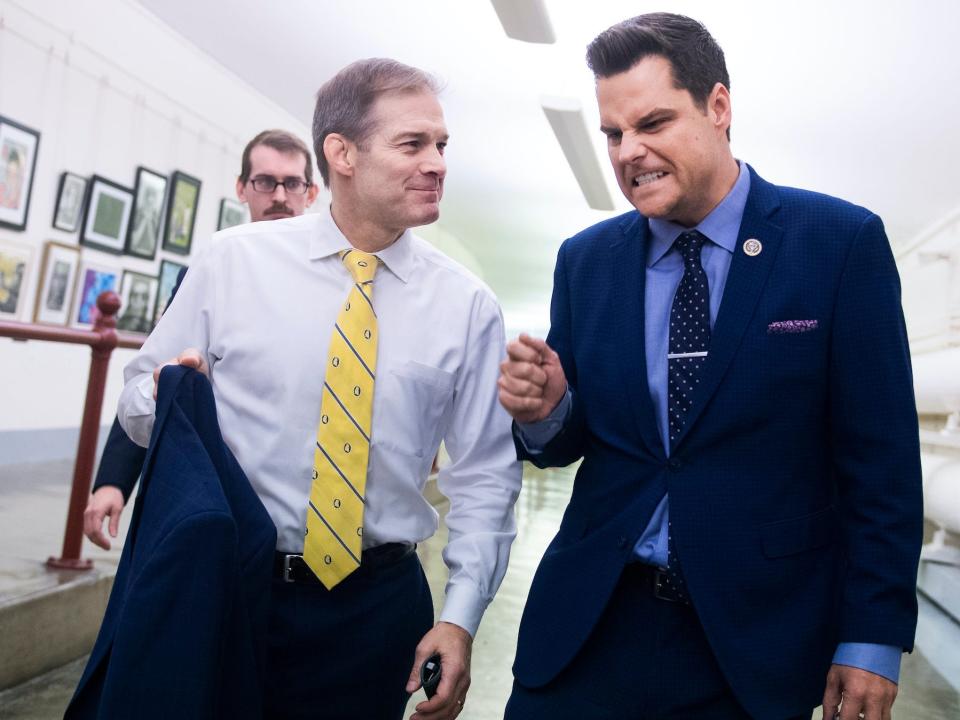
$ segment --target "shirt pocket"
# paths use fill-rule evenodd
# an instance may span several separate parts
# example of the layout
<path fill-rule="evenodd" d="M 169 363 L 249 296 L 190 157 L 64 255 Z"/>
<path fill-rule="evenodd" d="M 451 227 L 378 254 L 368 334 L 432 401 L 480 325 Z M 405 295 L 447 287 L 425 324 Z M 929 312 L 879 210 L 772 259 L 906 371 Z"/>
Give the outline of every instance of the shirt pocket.
<path fill-rule="evenodd" d="M 415 361 L 407 361 L 389 367 L 385 376 L 378 376 L 376 392 L 380 392 L 379 383 L 385 383 L 380 405 L 383 415 L 383 422 L 374 427 L 374 444 L 420 458 L 435 451 L 441 436 L 442 422 L 452 402 L 455 378 L 452 373 Z"/>

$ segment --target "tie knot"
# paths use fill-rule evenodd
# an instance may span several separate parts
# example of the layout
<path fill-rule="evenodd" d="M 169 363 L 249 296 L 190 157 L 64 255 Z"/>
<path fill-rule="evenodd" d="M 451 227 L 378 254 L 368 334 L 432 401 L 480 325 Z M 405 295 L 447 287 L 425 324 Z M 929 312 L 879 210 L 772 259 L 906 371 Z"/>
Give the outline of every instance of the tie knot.
<path fill-rule="evenodd" d="M 707 238 L 698 231 L 692 231 L 681 234 L 674 243 L 684 259 L 685 265 L 699 260 L 702 247 Z"/>
<path fill-rule="evenodd" d="M 346 251 L 341 254 L 341 259 L 351 274 L 356 283 L 363 284 L 371 282 L 373 280 L 379 260 L 375 255 L 362 252 L 354 249 Z"/>

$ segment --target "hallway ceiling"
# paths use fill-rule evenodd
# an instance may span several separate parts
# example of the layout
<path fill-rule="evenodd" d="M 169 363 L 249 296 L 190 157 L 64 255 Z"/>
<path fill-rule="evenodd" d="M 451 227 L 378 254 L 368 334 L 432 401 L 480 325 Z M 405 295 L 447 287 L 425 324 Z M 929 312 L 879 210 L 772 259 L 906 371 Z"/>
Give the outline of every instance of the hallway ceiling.
<path fill-rule="evenodd" d="M 667 9 L 701 19 L 725 48 L 732 81 L 734 152 L 773 182 L 817 189 L 868 206 L 883 217 L 894 244 L 905 242 L 960 204 L 960 94 L 953 83 L 960 79 L 960 58 L 954 33 L 960 25 L 960 2 L 935 0 L 919 4 L 899 0 L 789 3 L 681 0 L 658 6 L 619 0 L 595 0 L 589 3 L 546 2 L 558 40 L 555 45 L 532 45 L 507 38 L 490 3 L 483 0 L 363 0 L 286 0 L 280 4 L 246 0 L 138 0 L 157 17 L 309 127 L 315 90 L 343 65 L 362 57 L 389 56 L 431 71 L 447 84 L 442 99 L 451 136 L 448 152 L 449 175 L 440 225 L 470 249 L 505 306 L 511 329 L 544 327 L 556 249 L 566 236 L 611 214 L 589 209 L 539 106 L 542 94 L 580 98 L 591 129 L 599 127 L 591 77 L 583 62 L 585 45 L 608 25 L 639 12 Z M 619 212 L 629 209 L 609 172 L 600 130 L 593 137 Z"/>

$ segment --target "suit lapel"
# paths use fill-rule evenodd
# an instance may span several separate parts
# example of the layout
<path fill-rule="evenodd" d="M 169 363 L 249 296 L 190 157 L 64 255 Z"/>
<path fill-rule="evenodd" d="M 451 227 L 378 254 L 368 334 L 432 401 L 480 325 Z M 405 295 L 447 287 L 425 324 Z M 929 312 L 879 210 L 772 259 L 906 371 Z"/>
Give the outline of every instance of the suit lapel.
<path fill-rule="evenodd" d="M 715 393 L 734 356 L 755 309 L 775 260 L 783 236 L 783 228 L 773 223 L 770 218 L 780 206 L 776 188 L 762 179 L 751 169 L 751 186 L 730 268 L 712 335 L 708 359 L 704 367 L 700 385 L 695 395 L 683 429 L 673 445 L 678 448 Z M 762 245 L 762 251 L 754 256 L 747 255 L 742 247 L 747 239 L 758 239 Z"/>
<path fill-rule="evenodd" d="M 635 212 L 620 224 L 620 234 L 610 245 L 611 280 L 613 305 L 611 323 L 621 355 L 614 364 L 617 366 L 641 436 L 652 453 L 659 457 L 666 456 L 657 427 L 655 411 L 649 390 L 644 344 L 645 331 L 644 304 L 647 247 L 649 235 L 647 220 Z"/>

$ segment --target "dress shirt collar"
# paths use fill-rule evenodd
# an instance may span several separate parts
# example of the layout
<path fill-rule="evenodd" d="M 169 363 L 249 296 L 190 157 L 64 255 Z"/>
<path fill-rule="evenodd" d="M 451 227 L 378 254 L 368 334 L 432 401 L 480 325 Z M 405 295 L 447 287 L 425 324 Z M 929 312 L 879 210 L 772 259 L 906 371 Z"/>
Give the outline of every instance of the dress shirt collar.
<path fill-rule="evenodd" d="M 750 174 L 744 163 L 738 161 L 740 171 L 735 184 L 721 202 L 694 228 L 687 228 L 671 221 L 653 218 L 649 220 L 651 238 L 647 258 L 647 267 L 653 267 L 668 253 L 677 237 L 684 232 L 698 230 L 712 242 L 732 254 L 735 248 L 738 234 L 750 188 Z"/>
<path fill-rule="evenodd" d="M 318 213 L 321 217 L 318 232 L 310 238 L 309 258 L 312 260 L 324 258 L 352 248 L 354 248 L 336 224 L 328 206 Z M 403 282 L 406 283 L 412 270 L 413 261 L 412 234 L 411 230 L 407 228 L 394 243 L 375 254 L 387 268 L 391 272 Z"/>

